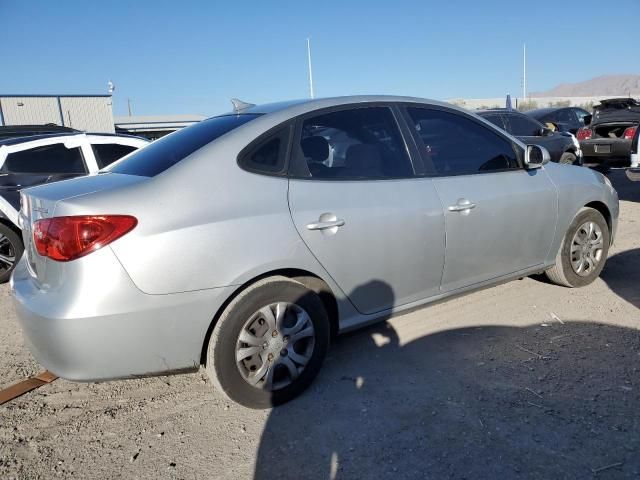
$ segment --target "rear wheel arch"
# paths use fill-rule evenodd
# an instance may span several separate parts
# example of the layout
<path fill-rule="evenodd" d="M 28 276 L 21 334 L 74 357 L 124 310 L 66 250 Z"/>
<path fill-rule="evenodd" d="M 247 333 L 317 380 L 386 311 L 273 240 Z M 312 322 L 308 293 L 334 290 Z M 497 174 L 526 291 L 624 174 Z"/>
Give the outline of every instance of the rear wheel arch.
<path fill-rule="evenodd" d="M 316 293 L 320 298 L 326 310 L 330 322 L 331 338 L 337 336 L 339 321 L 338 306 L 336 298 L 330 286 L 319 276 L 311 272 L 301 269 L 279 269 L 266 272 L 257 276 L 239 286 L 225 301 L 216 312 L 208 328 L 203 341 L 200 359 L 200 365 L 206 365 L 207 357 L 207 349 L 211 335 L 218 321 L 223 313 L 234 299 L 249 287 L 262 280 L 273 277 L 285 277 L 300 283 L 310 290 Z"/>
<path fill-rule="evenodd" d="M 22 237 L 22 233 L 21 229 L 7 218 L 3 216 L 0 213 L 0 224 L 1 224 L 9 228 L 15 232 L 21 239 Z"/>

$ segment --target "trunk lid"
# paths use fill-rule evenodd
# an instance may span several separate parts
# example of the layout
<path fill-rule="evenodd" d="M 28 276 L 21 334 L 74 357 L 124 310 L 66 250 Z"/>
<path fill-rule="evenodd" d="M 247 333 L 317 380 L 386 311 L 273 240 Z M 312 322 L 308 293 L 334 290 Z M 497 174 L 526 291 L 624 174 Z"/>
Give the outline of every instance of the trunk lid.
<path fill-rule="evenodd" d="M 74 198 L 123 187 L 149 180 L 145 177 L 114 174 L 109 173 L 90 176 L 28 188 L 21 191 L 21 208 L 19 216 L 19 224 L 22 229 L 26 260 L 31 275 L 41 286 L 47 284 L 47 270 L 50 263 L 60 263 L 41 256 L 36 251 L 33 239 L 33 225 L 39 220 L 56 216 L 56 210 L 60 202 Z M 92 212 L 97 214 L 106 212 Z"/>
<path fill-rule="evenodd" d="M 616 98 L 612 99 L 601 100 L 599 104 L 594 107 L 594 113 L 591 125 L 602 123 L 621 122 L 640 122 L 640 103 L 631 98 Z"/>

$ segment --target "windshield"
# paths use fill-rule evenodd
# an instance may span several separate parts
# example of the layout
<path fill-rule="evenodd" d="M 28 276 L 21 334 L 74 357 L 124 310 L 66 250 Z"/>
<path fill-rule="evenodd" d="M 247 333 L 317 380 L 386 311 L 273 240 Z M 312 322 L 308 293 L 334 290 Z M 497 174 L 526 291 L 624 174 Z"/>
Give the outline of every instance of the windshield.
<path fill-rule="evenodd" d="M 230 115 L 215 117 L 205 120 L 155 141 L 127 157 L 120 162 L 114 163 L 112 167 L 108 168 L 102 171 L 132 175 L 152 177 L 158 175 L 176 164 L 197 150 L 232 130 L 258 117 L 260 114 L 243 114 L 241 115 Z"/>

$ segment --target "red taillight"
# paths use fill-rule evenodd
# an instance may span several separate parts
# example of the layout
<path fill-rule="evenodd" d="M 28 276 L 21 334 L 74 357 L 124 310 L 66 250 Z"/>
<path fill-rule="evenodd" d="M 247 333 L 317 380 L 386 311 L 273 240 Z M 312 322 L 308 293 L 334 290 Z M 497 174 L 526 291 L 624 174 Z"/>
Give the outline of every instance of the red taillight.
<path fill-rule="evenodd" d="M 582 127 L 577 132 L 576 136 L 579 141 L 584 140 L 588 140 L 592 138 L 593 133 L 591 129 L 590 128 Z"/>
<path fill-rule="evenodd" d="M 636 134 L 637 128 L 638 127 L 630 127 L 626 129 L 623 134 L 623 138 L 626 139 L 630 140 L 633 139 Z"/>
<path fill-rule="evenodd" d="M 79 216 L 57 217 L 39 220 L 35 222 L 33 232 L 34 243 L 38 253 L 42 256 L 63 262 L 70 261 L 84 256 L 105 246 L 129 232 L 137 225 L 137 219 L 131 216 L 121 215 L 106 215 L 102 216 Z"/>

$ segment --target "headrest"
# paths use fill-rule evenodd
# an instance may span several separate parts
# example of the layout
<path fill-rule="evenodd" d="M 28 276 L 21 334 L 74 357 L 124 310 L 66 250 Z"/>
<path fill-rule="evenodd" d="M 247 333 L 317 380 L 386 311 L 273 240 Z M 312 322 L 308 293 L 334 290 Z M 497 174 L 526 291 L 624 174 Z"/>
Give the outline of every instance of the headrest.
<path fill-rule="evenodd" d="M 301 146 L 304 156 L 310 159 L 314 162 L 322 163 L 329 157 L 329 143 L 324 137 L 318 136 L 312 136 L 303 139 L 301 142 Z"/>

